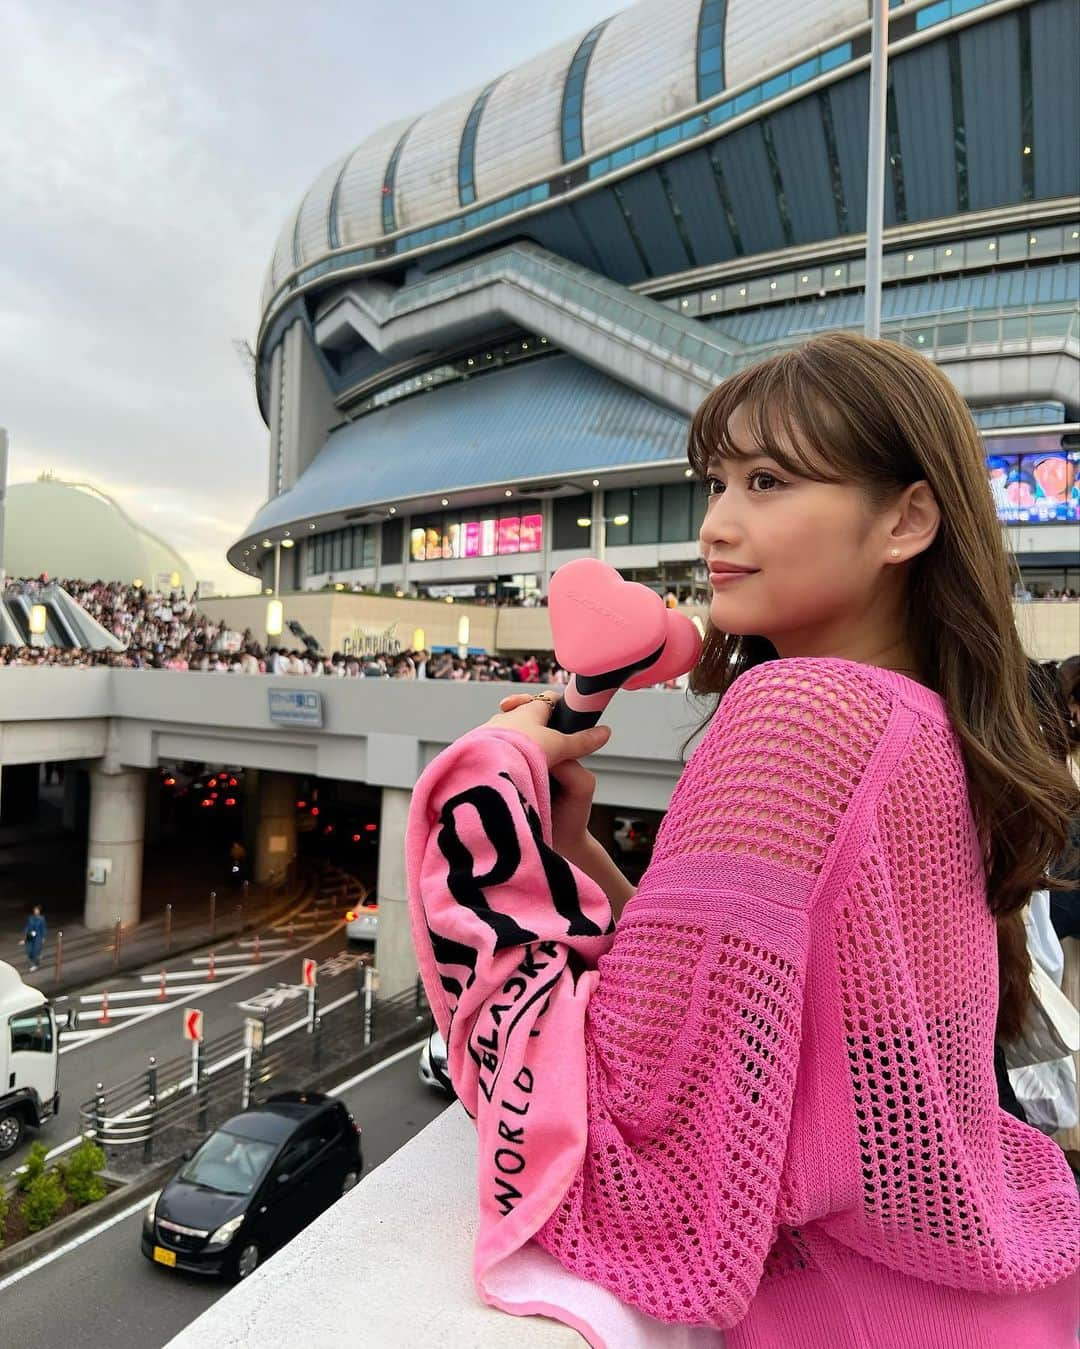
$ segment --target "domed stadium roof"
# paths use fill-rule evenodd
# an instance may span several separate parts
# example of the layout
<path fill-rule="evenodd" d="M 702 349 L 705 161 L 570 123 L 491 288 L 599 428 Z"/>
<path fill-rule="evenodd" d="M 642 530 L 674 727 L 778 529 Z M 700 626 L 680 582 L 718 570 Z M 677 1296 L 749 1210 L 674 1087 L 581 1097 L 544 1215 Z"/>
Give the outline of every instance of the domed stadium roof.
<path fill-rule="evenodd" d="M 2 561 L 8 577 L 34 577 L 46 572 L 52 578 L 122 581 L 141 579 L 149 588 L 161 577 L 179 573 L 182 586 L 190 593 L 195 580 L 192 568 L 175 549 L 134 522 L 115 501 L 89 484 L 67 482 L 46 476 L 32 483 L 15 483 L 8 487 Z"/>
<path fill-rule="evenodd" d="M 274 251 L 263 294 L 264 314 L 285 280 L 333 255 L 361 264 L 439 241 L 425 236 L 427 226 L 457 216 L 450 234 L 476 228 L 537 205 L 553 194 L 550 176 L 565 173 L 565 188 L 597 176 L 586 160 L 617 148 L 699 106 L 824 47 L 838 35 L 867 21 L 866 0 L 644 0 L 516 68 L 454 97 L 428 112 L 387 125 L 326 167 L 289 216 Z"/>

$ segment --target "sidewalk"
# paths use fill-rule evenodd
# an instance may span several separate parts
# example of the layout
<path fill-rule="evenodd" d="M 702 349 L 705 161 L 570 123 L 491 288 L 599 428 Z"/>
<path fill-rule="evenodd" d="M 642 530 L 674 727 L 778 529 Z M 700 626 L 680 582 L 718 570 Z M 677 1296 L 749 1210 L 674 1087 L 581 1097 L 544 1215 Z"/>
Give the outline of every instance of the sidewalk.
<path fill-rule="evenodd" d="M 238 892 L 219 893 L 212 927 L 209 902 L 200 902 L 198 916 L 192 912 L 193 902 L 174 912 L 170 934 L 165 914 L 122 928 L 118 952 L 115 931 L 89 931 L 81 922 L 68 920 L 61 929 L 50 929 L 39 970 L 30 973 L 23 948 L 4 950 L 1 956 L 19 972 L 25 982 L 53 998 L 91 983 L 214 944 L 226 945 L 244 932 L 252 933 L 291 909 L 307 903 L 319 885 L 316 870 L 296 868 L 282 886 L 251 886 L 242 902 Z M 58 937 L 63 930 L 61 969 L 57 973 Z"/>

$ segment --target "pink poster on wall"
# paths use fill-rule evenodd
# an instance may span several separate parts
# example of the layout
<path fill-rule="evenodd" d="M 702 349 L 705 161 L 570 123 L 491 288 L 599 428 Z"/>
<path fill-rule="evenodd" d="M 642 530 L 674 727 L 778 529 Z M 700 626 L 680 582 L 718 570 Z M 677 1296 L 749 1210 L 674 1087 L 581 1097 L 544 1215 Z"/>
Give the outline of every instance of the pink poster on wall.
<path fill-rule="evenodd" d="M 464 526 L 465 539 L 464 556 L 469 557 L 480 556 L 480 525 L 478 521 L 467 521 Z"/>
<path fill-rule="evenodd" d="M 515 554 L 519 552 L 519 541 L 520 521 L 518 517 L 498 520 L 498 550 L 500 555 Z"/>
<path fill-rule="evenodd" d="M 521 517 L 520 526 L 520 553 L 540 551 L 542 547 L 542 516 L 538 514 Z"/>
<path fill-rule="evenodd" d="M 481 556 L 492 556 L 496 554 L 496 526 L 497 522 L 493 519 L 486 519 L 481 522 L 480 547 Z"/>

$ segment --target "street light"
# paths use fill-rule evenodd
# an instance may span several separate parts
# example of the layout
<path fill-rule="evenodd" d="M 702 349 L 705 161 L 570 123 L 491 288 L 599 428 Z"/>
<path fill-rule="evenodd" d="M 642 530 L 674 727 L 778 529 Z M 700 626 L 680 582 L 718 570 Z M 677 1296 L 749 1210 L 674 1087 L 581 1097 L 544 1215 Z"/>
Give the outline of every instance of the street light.
<path fill-rule="evenodd" d="M 600 525 L 598 548 L 598 557 L 602 562 L 605 558 L 606 528 L 609 523 L 618 526 L 628 525 L 630 517 L 627 513 L 620 513 L 610 517 L 604 516 L 598 517 Z M 591 527 L 593 517 L 583 516 L 577 518 L 577 524 L 584 528 Z"/>
<path fill-rule="evenodd" d="M 268 636 L 280 636 L 283 631 L 283 603 L 277 598 L 271 600 L 267 603 L 266 618 L 266 629 Z"/>
<path fill-rule="evenodd" d="M 467 655 L 470 629 L 470 621 L 468 615 L 464 615 L 459 619 L 458 628 L 458 654 L 460 659 L 465 659 Z"/>
<path fill-rule="evenodd" d="M 29 628 L 32 646 L 45 646 L 44 635 L 46 631 L 46 607 L 41 604 L 35 604 L 31 606 L 29 620 Z"/>

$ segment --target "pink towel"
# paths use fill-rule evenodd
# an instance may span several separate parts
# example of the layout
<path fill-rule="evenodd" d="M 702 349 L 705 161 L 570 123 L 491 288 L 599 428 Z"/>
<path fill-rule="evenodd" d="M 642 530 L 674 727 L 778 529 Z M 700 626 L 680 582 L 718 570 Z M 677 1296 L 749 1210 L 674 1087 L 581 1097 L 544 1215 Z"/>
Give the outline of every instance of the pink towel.
<path fill-rule="evenodd" d="M 483 726 L 456 741 L 427 767 L 414 790 L 406 841 L 412 933 L 435 1018 L 448 1043 L 450 1076 L 478 1131 L 479 1231 L 473 1261 L 478 1292 L 488 1302 L 520 1314 L 544 1312 L 577 1327 L 592 1345 L 782 1349 L 1074 1345 L 1080 1229 L 1076 1184 L 1057 1145 L 998 1110 L 992 1057 L 996 1001 L 996 942 L 958 743 L 938 695 L 902 676 L 852 662 L 804 658 L 757 666 L 733 685 L 677 784 L 646 874 L 613 933 L 607 901 L 596 885 L 552 849 L 546 761 L 528 736 Z"/>

